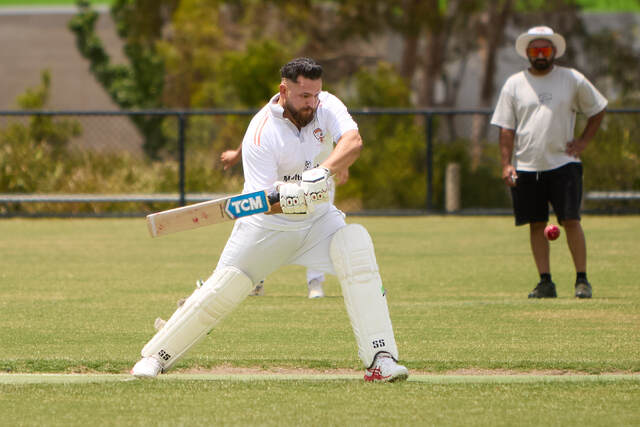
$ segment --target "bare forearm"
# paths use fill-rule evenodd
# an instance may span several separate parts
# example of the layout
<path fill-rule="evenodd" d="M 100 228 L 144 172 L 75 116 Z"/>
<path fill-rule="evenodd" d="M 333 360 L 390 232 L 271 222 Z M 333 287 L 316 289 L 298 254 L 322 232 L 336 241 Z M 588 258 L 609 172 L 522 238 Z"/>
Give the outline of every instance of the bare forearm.
<path fill-rule="evenodd" d="M 501 164 L 503 168 L 507 166 L 511 165 L 514 145 L 515 134 L 514 130 L 507 129 L 501 128 L 500 133 L 499 142 L 501 158 Z"/>
<path fill-rule="evenodd" d="M 566 153 L 574 157 L 579 158 L 580 154 L 585 150 L 588 144 L 599 128 L 606 111 L 604 110 L 588 118 L 587 123 L 580 137 L 567 143 Z"/>
<path fill-rule="evenodd" d="M 336 146 L 328 158 L 323 162 L 321 166 L 326 167 L 333 174 L 347 169 L 356 161 L 360 154 L 362 147 L 362 140 L 358 131 L 356 130 L 351 130 L 342 135 Z"/>
<path fill-rule="evenodd" d="M 499 141 L 502 170 L 502 178 L 506 185 L 513 188 L 516 185 L 517 173 L 514 166 L 512 164 L 512 158 L 514 146 L 515 131 L 513 130 L 501 128 L 500 133 Z"/>
<path fill-rule="evenodd" d="M 584 129 L 580 138 L 587 143 L 594 137 L 600 126 L 605 114 L 605 109 L 595 115 L 588 118 L 587 123 Z"/>

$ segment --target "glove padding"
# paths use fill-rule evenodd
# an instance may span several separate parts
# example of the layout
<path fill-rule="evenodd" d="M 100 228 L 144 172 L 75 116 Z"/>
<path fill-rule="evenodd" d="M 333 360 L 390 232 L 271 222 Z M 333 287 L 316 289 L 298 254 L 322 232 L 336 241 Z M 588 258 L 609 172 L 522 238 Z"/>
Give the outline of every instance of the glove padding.
<path fill-rule="evenodd" d="M 319 167 L 303 172 L 302 177 L 301 187 L 303 190 L 307 205 L 312 210 L 314 206 L 323 203 L 329 202 L 330 198 L 329 189 L 329 184 L 330 172 L 327 168 Z"/>
<path fill-rule="evenodd" d="M 310 212 L 306 202 L 304 191 L 300 185 L 293 183 L 284 183 L 279 186 L 280 200 L 280 204 L 283 214 L 305 214 Z"/>

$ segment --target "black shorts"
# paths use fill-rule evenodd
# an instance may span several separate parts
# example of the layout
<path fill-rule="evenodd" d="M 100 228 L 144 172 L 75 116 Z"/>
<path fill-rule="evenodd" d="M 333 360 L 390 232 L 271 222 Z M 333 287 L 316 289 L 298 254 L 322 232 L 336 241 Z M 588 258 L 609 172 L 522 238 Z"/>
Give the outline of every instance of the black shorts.
<path fill-rule="evenodd" d="M 549 218 L 549 205 L 550 203 L 560 224 L 566 219 L 580 219 L 580 209 L 582 197 L 582 181 L 583 169 L 581 163 L 569 163 L 556 169 L 539 172 L 517 171 L 518 177 L 516 184 L 511 190 L 516 226 L 534 222 L 547 222 Z"/>

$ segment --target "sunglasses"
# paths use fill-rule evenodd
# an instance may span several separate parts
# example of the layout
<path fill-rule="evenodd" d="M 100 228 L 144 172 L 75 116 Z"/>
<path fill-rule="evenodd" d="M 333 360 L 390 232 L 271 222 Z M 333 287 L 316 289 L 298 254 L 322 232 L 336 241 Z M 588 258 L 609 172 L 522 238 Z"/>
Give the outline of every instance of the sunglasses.
<path fill-rule="evenodd" d="M 543 56 L 547 58 L 551 56 L 553 52 L 553 48 L 549 46 L 545 47 L 531 47 L 527 49 L 527 52 L 529 57 L 538 57 L 538 56 L 541 52 Z"/>

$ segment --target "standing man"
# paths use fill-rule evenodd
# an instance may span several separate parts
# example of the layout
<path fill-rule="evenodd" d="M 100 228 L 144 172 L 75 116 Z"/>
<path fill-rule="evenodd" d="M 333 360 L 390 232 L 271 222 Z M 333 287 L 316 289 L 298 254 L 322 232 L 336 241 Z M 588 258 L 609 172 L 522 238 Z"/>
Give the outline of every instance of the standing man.
<path fill-rule="evenodd" d="M 323 286 L 325 279 L 324 273 L 307 268 L 306 275 L 307 279 L 308 299 L 324 298 L 324 291 Z M 226 150 L 220 156 L 220 160 L 223 165 L 223 169 L 226 170 L 236 165 L 242 159 L 242 143 L 236 149 Z M 336 172 L 335 179 L 331 177 L 329 182 L 330 198 L 330 202 L 334 204 L 335 192 L 335 186 L 344 184 L 348 179 L 348 169 Z M 255 287 L 250 294 L 252 296 L 260 296 L 264 295 L 264 280 L 261 280 Z M 325 149 L 326 157 L 330 154 L 333 147 L 328 145 Z"/>
<path fill-rule="evenodd" d="M 516 225 L 529 224 L 532 253 L 540 276 L 540 281 L 528 298 L 553 298 L 557 296 L 555 285 L 551 279 L 549 243 L 544 234 L 549 215 L 548 204 L 552 205 L 559 222 L 564 228 L 577 275 L 575 285 L 575 298 L 592 298 L 592 288 L 587 278 L 587 262 L 586 241 L 580 221 L 580 209 L 582 194 L 582 166 L 579 157 L 599 128 L 608 102 L 583 75 L 574 69 L 554 65 L 554 60 L 564 54 L 566 45 L 564 37 L 545 26 L 532 28 L 518 37 L 515 44 L 516 53 L 530 62 L 530 68 L 510 76 L 501 91 L 491 123 L 500 127 L 500 145 L 503 180 L 511 189 Z M 574 138 L 576 111 L 588 116 L 587 123 L 580 137 Z"/>
<path fill-rule="evenodd" d="M 242 156 L 245 181 L 244 193 L 265 189 L 279 193 L 281 213 L 272 215 L 259 214 L 237 220 L 213 274 L 196 290 L 142 349 L 142 359 L 131 369 L 135 377 L 154 377 L 170 368 L 191 347 L 246 298 L 257 282 L 281 266 L 295 264 L 338 276 L 361 360 L 366 368 L 365 381 L 396 381 L 408 378 L 408 369 L 397 363 L 398 352 L 371 238 L 362 225 L 344 223 L 344 214 L 329 202 L 329 177 L 347 169 L 359 156 L 363 144 L 356 125 L 341 100 L 322 90 L 322 67 L 310 58 L 297 58 L 282 67 L 279 91 L 253 118 L 243 140 Z M 317 161 L 328 144 L 332 144 L 334 139 L 339 143 L 323 161 Z"/>

